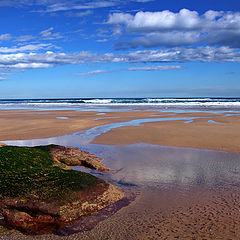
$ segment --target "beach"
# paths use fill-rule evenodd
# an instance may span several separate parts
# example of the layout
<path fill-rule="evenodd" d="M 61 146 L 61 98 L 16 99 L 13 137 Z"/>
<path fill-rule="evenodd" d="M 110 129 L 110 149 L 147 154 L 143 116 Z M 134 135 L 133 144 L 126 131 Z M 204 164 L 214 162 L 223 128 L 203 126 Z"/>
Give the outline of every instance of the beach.
<path fill-rule="evenodd" d="M 97 149 L 102 157 L 106 156 L 105 164 L 111 168 L 117 169 L 127 165 L 126 170 L 121 173 L 115 173 L 114 183 L 124 182 L 123 187 L 127 183 L 132 183 L 127 188 L 136 193 L 136 199 L 127 206 L 122 208 L 118 212 L 97 224 L 93 229 L 66 236 L 59 236 L 54 234 L 37 236 L 26 236 L 19 232 L 8 232 L 0 235 L 0 239 L 240 239 L 240 230 L 238 225 L 240 197 L 238 160 L 240 149 L 239 123 L 240 117 L 237 112 L 188 112 L 184 113 L 152 111 L 123 111 L 105 112 L 89 111 L 79 112 L 70 110 L 47 111 L 0 111 L 0 141 L 32 139 L 36 139 L 34 143 L 38 143 L 38 139 L 66 135 L 96 127 L 110 124 L 111 128 L 91 140 L 90 149 Z M 138 172 L 134 175 L 134 169 L 138 168 L 137 159 L 143 159 Z M 116 127 L 122 122 L 129 122 L 128 125 Z M 211 150 L 226 151 L 221 153 Z M 147 120 L 142 123 L 138 119 Z M 221 157 L 223 162 L 217 162 Z M 207 150 L 193 150 L 195 149 L 209 149 Z M 178 157 L 182 164 L 178 163 Z M 159 146 L 169 146 L 164 148 Z M 201 166 L 199 161 L 203 161 Z M 115 159 L 115 163 L 111 162 Z"/>
<path fill-rule="evenodd" d="M 137 119 L 161 119 L 161 121 L 151 122 L 151 121 L 144 123 L 139 126 L 131 126 L 115 128 L 95 138 L 92 143 L 112 145 L 122 145 L 142 142 L 164 146 L 170 146 L 206 149 L 235 152 L 240 153 L 239 143 L 240 141 L 240 124 L 239 126 L 240 116 L 236 113 L 214 113 L 208 112 L 180 113 L 149 111 L 133 111 L 109 112 L 101 115 L 97 112 L 86 112 L 66 111 L 60 110 L 58 111 L 0 111 L 0 122 L 1 128 L 0 137 L 0 141 L 45 138 L 70 134 L 101 125 L 120 122 L 124 122 Z M 182 118 L 197 118 L 193 120 L 177 120 Z"/>
<path fill-rule="evenodd" d="M 0 0 L 0 16 L 3 22 L 0 33 L 0 240 L 186 240 L 240 240 L 240 62 L 240 1 L 234 0 L 223 1 L 213 0 L 194 1 L 166 0 L 69 0 Z"/>

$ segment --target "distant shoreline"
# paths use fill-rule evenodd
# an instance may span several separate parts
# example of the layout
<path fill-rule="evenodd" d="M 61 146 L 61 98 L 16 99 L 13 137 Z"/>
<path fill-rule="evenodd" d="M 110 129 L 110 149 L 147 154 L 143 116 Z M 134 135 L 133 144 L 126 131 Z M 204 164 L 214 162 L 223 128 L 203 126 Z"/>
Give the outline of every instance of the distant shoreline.
<path fill-rule="evenodd" d="M 96 110 L 96 111 L 105 109 L 106 110 L 126 109 L 130 110 L 144 110 L 144 108 L 148 108 L 152 110 L 159 110 L 159 111 L 168 109 L 171 110 L 209 110 L 207 109 L 216 110 L 240 110 L 240 97 L 230 97 L 226 98 L 222 97 L 180 97 L 182 98 L 167 97 L 163 98 L 159 97 L 146 97 L 144 98 L 80 98 L 46 99 L 0 99 L 0 109 L 9 110 L 70 110 L 85 111 Z"/>

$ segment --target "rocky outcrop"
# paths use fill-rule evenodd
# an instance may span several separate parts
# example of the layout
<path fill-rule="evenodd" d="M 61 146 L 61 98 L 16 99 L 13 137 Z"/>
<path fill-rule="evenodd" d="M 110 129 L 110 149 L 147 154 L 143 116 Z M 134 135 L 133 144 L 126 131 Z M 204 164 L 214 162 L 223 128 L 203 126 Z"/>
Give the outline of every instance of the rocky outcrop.
<path fill-rule="evenodd" d="M 88 152 L 80 150 L 78 148 L 62 146 L 52 145 L 53 146 L 49 149 L 49 153 L 53 156 L 53 158 L 55 161 L 63 163 L 69 166 L 83 166 L 87 168 L 93 169 L 101 171 L 109 171 L 109 168 L 105 167 L 102 163 L 102 160 L 98 158 L 93 154 L 91 154 Z"/>
<path fill-rule="evenodd" d="M 0 192 L 0 224 L 1 224 L 9 228 L 13 228 L 29 234 L 43 234 L 53 232 L 82 218 L 93 214 L 124 197 L 123 192 L 113 185 L 103 180 L 98 179 L 95 185 L 91 187 L 87 185 L 80 190 L 69 191 L 68 196 L 63 198 L 62 197 L 61 193 L 59 193 L 59 199 L 47 199 L 33 193 L 29 193 L 28 195 L 20 195 L 17 197 L 2 196 Z M 102 171 L 106 171 L 108 170 L 95 155 L 80 150 L 76 148 L 52 145 L 48 146 L 38 148 L 48 152 L 59 165 L 68 166 L 78 165 Z M 48 182 L 45 183 L 47 186 Z M 91 175 L 86 175 L 87 177 Z"/>
<path fill-rule="evenodd" d="M 71 195 L 72 201 L 67 202 L 57 206 L 55 203 L 48 203 L 28 198 L 23 199 L 17 198 L 13 199 L 9 198 L 5 198 L 1 203 L 2 209 L 2 215 L 4 218 L 4 223 L 6 227 L 14 228 L 29 234 L 43 234 L 50 233 L 68 224 L 70 224 L 83 217 L 91 215 L 111 204 L 123 198 L 123 192 L 116 187 L 108 183 L 104 183 L 90 191 L 84 192 L 76 192 Z"/>

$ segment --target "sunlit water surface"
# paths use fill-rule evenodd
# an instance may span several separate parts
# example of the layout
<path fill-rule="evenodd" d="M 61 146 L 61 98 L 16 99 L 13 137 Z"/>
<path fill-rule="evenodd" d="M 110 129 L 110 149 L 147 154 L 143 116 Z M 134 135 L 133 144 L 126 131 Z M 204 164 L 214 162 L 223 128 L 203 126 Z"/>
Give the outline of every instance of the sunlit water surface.
<path fill-rule="evenodd" d="M 111 169 L 111 171 L 104 173 L 92 170 L 88 170 L 82 167 L 74 167 L 74 169 L 88 172 L 116 184 L 132 187 L 160 189 L 181 188 L 188 189 L 194 187 L 200 187 L 215 188 L 229 183 L 236 184 L 240 183 L 240 155 L 238 154 L 224 152 L 170 147 L 164 147 L 153 145 L 143 143 L 123 146 L 113 146 L 90 144 L 89 141 L 94 137 L 88 132 L 95 133 L 94 129 L 76 134 L 50 138 L 30 140 L 8 141 L 4 142 L 10 145 L 27 146 L 31 146 L 53 144 L 57 144 L 76 147 L 94 153 L 99 157 L 103 159 L 103 163 Z"/>

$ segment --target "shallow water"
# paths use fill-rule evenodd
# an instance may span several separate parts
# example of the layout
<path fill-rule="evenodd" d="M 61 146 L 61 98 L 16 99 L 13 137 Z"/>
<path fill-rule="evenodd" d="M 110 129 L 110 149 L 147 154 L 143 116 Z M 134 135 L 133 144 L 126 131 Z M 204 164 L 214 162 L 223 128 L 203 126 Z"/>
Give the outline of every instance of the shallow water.
<path fill-rule="evenodd" d="M 187 120 L 189 121 L 185 121 L 185 123 L 191 123 L 195 120 Z"/>
<path fill-rule="evenodd" d="M 221 123 L 213 120 L 208 120 L 209 123 Z"/>
<path fill-rule="evenodd" d="M 104 159 L 103 163 L 112 170 L 109 172 L 103 173 L 92 170 L 87 170 L 82 167 L 74 167 L 74 169 L 88 172 L 116 184 L 127 186 L 134 186 L 142 188 L 155 188 L 159 189 L 180 188 L 188 189 L 194 187 L 215 188 L 222 185 L 232 183 L 236 184 L 240 183 L 240 154 L 224 152 L 205 150 L 157 146 L 143 143 L 123 146 L 111 146 L 92 144 L 85 144 L 81 136 L 77 134 L 47 139 L 24 140 L 18 141 L 10 141 L 4 142 L 10 145 L 29 146 L 53 144 L 57 144 L 77 147 L 95 154 L 99 157 Z"/>
<path fill-rule="evenodd" d="M 63 119 L 61 120 L 69 119 L 69 117 L 55 117 L 58 119 Z"/>
<path fill-rule="evenodd" d="M 234 181 L 235 183 L 240 182 L 240 155 L 224 152 L 201 150 L 167 147 L 163 147 L 147 144 L 133 144 L 135 145 L 121 146 L 112 146 L 90 145 L 84 149 L 95 153 L 104 159 L 104 162 L 112 171 L 103 175 L 95 171 L 91 170 L 89 172 L 116 183 L 129 186 L 134 185 L 143 188 L 158 188 L 162 189 L 179 187 L 186 189 L 193 187 L 200 187 L 214 188 L 222 185 L 226 182 L 228 183 Z"/>

